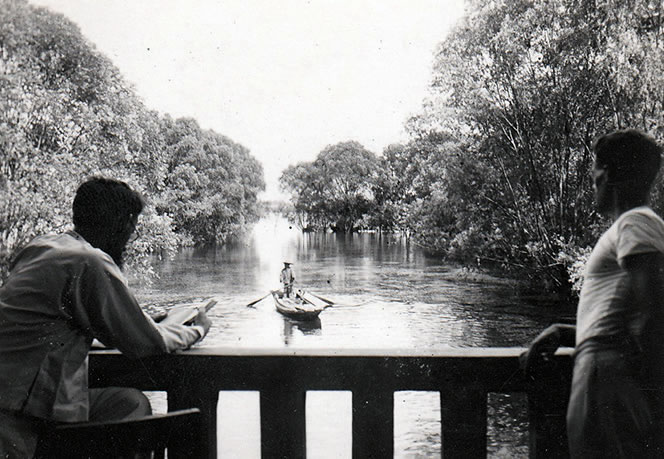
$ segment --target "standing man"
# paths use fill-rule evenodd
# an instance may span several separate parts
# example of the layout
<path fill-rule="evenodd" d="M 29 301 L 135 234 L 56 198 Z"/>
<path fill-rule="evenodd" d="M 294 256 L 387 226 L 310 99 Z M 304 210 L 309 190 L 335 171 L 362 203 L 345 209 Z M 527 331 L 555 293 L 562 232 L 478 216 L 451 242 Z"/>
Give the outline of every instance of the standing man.
<path fill-rule="evenodd" d="M 289 262 L 284 262 L 284 267 L 281 271 L 280 276 L 280 281 L 283 286 L 284 297 L 290 297 L 291 295 L 295 278 L 292 271 L 290 267 L 293 264 Z"/>
<path fill-rule="evenodd" d="M 552 355 L 559 346 L 576 346 L 572 386 L 567 415 L 567 427 L 571 456 L 581 458 L 626 457 L 664 457 L 664 440 L 662 395 L 664 388 L 664 248 L 664 222 L 648 205 L 648 196 L 659 169 L 661 149 L 652 138 L 636 130 L 622 130 L 600 137 L 594 145 L 595 160 L 593 174 L 597 210 L 613 219 L 613 224 L 599 239 L 588 260 L 578 306 L 576 326 L 554 324 L 541 333 L 522 357 L 527 371 L 544 358 Z"/>
<path fill-rule="evenodd" d="M 10 275 L 0 290 L 0 458 L 28 458 L 34 455 L 40 432 L 54 423 L 127 419 L 151 414 L 150 403 L 141 391 L 129 388 L 88 389 L 88 356 L 93 337 L 109 347 L 115 347 L 130 358 L 140 358 L 187 348 L 204 337 L 211 324 L 203 311 L 199 313 L 193 326 L 157 324 L 141 310 L 121 271 L 123 252 L 130 239 L 136 236 L 137 219 L 144 206 L 141 196 L 122 182 L 103 178 L 94 178 L 79 186 L 73 204 L 74 230 L 61 234 L 37 237 L 18 253 L 10 269 Z"/>

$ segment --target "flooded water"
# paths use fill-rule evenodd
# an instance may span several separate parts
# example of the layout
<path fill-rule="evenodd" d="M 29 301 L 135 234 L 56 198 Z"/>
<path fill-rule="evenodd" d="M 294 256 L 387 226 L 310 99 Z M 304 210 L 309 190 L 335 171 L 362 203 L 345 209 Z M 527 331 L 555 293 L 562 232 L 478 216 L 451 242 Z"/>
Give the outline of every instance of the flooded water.
<path fill-rule="evenodd" d="M 484 277 L 444 264 L 396 235 L 358 234 L 303 234 L 280 217 L 273 216 L 258 222 L 248 242 L 210 250 L 187 250 L 157 266 L 160 277 L 152 286 L 135 286 L 142 304 L 162 304 L 214 296 L 219 302 L 210 313 L 214 325 L 201 346 L 340 348 L 421 349 L 431 347 L 490 347 L 523 346 L 543 328 L 570 311 L 545 299 L 519 296 L 509 282 Z M 440 454 L 439 402 L 437 393 L 401 392 L 395 394 L 395 457 L 427 457 Z M 307 396 L 308 457 L 350 457 L 350 393 L 309 392 Z M 220 457 L 259 457 L 258 395 L 253 393 L 231 393 L 220 396 Z M 525 400 L 512 394 L 490 394 L 489 455 L 493 457 L 527 457 L 527 425 L 524 420 Z M 245 305 L 279 287 L 279 274 L 284 260 L 293 261 L 296 287 L 311 291 L 335 302 L 312 324 L 294 322 L 276 312 L 271 298 L 266 298 L 250 308 Z"/>

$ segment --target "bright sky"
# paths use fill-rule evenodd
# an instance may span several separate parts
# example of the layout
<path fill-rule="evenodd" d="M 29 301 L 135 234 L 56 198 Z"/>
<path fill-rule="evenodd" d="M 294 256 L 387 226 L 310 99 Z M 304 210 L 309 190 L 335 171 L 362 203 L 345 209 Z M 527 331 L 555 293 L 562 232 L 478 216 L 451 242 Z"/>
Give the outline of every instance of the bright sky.
<path fill-rule="evenodd" d="M 404 121 L 419 110 L 431 77 L 432 56 L 436 45 L 444 39 L 450 27 L 464 13 L 463 0 L 70 0 L 30 0 L 34 3 L 62 13 L 79 25 L 83 34 L 117 65 L 149 107 L 175 117 L 194 117 L 204 129 L 210 128 L 246 146 L 263 165 L 267 186 L 266 198 L 279 197 L 278 178 L 284 167 L 303 161 L 312 161 L 325 146 L 347 140 L 356 140 L 378 155 L 389 144 L 405 140 Z"/>

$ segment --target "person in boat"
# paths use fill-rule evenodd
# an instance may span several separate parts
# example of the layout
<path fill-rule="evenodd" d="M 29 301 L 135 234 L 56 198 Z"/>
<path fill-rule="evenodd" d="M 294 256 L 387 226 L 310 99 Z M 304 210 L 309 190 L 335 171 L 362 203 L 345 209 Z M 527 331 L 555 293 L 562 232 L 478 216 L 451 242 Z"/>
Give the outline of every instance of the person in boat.
<path fill-rule="evenodd" d="M 135 389 L 114 387 L 93 389 L 88 387 L 88 354 L 94 337 L 109 347 L 115 347 L 130 358 L 140 358 L 187 348 L 202 339 L 210 329 L 210 322 L 203 311 L 199 313 L 192 326 L 157 324 L 140 308 L 121 271 L 125 246 L 136 236 L 137 219 L 144 206 L 143 198 L 123 182 L 104 178 L 91 178 L 78 188 L 73 203 L 73 230 L 64 233 L 37 237 L 25 246 L 14 258 L 8 279 L 0 289 L 0 457 L 29 458 L 35 454 L 40 434 L 57 423 L 128 419 L 151 414 L 150 403 L 143 393 Z"/>
<path fill-rule="evenodd" d="M 284 262 L 284 267 L 281 271 L 280 276 L 280 281 L 283 287 L 283 291 L 284 297 L 290 298 L 292 293 L 295 278 L 293 272 L 291 268 L 292 262 Z"/>
<path fill-rule="evenodd" d="M 571 393 L 567 414 L 567 429 L 571 457 L 664 457 L 663 396 L 664 385 L 664 222 L 648 205 L 648 197 L 660 165 L 661 147 L 650 136 L 635 130 L 622 130 L 603 136 L 596 141 L 593 148 L 595 156 L 593 178 L 597 210 L 612 219 L 612 225 L 597 242 L 586 265 L 583 285 L 578 304 L 576 325 L 554 324 L 537 336 L 521 359 L 528 375 L 537 366 L 548 360 L 559 346 L 576 346 Z"/>

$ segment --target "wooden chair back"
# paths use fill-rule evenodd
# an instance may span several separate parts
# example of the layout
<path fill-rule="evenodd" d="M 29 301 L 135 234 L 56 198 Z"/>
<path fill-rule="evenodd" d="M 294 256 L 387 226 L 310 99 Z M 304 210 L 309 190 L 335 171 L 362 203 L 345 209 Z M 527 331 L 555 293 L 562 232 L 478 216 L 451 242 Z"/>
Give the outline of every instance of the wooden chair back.
<path fill-rule="evenodd" d="M 168 458 L 199 458 L 202 450 L 201 440 L 201 417 L 199 409 L 193 408 L 129 420 L 67 424 L 62 424 L 50 430 L 40 441 L 36 458 L 65 458 L 108 459 L 144 457 L 164 458 L 164 451 L 168 448 Z"/>

